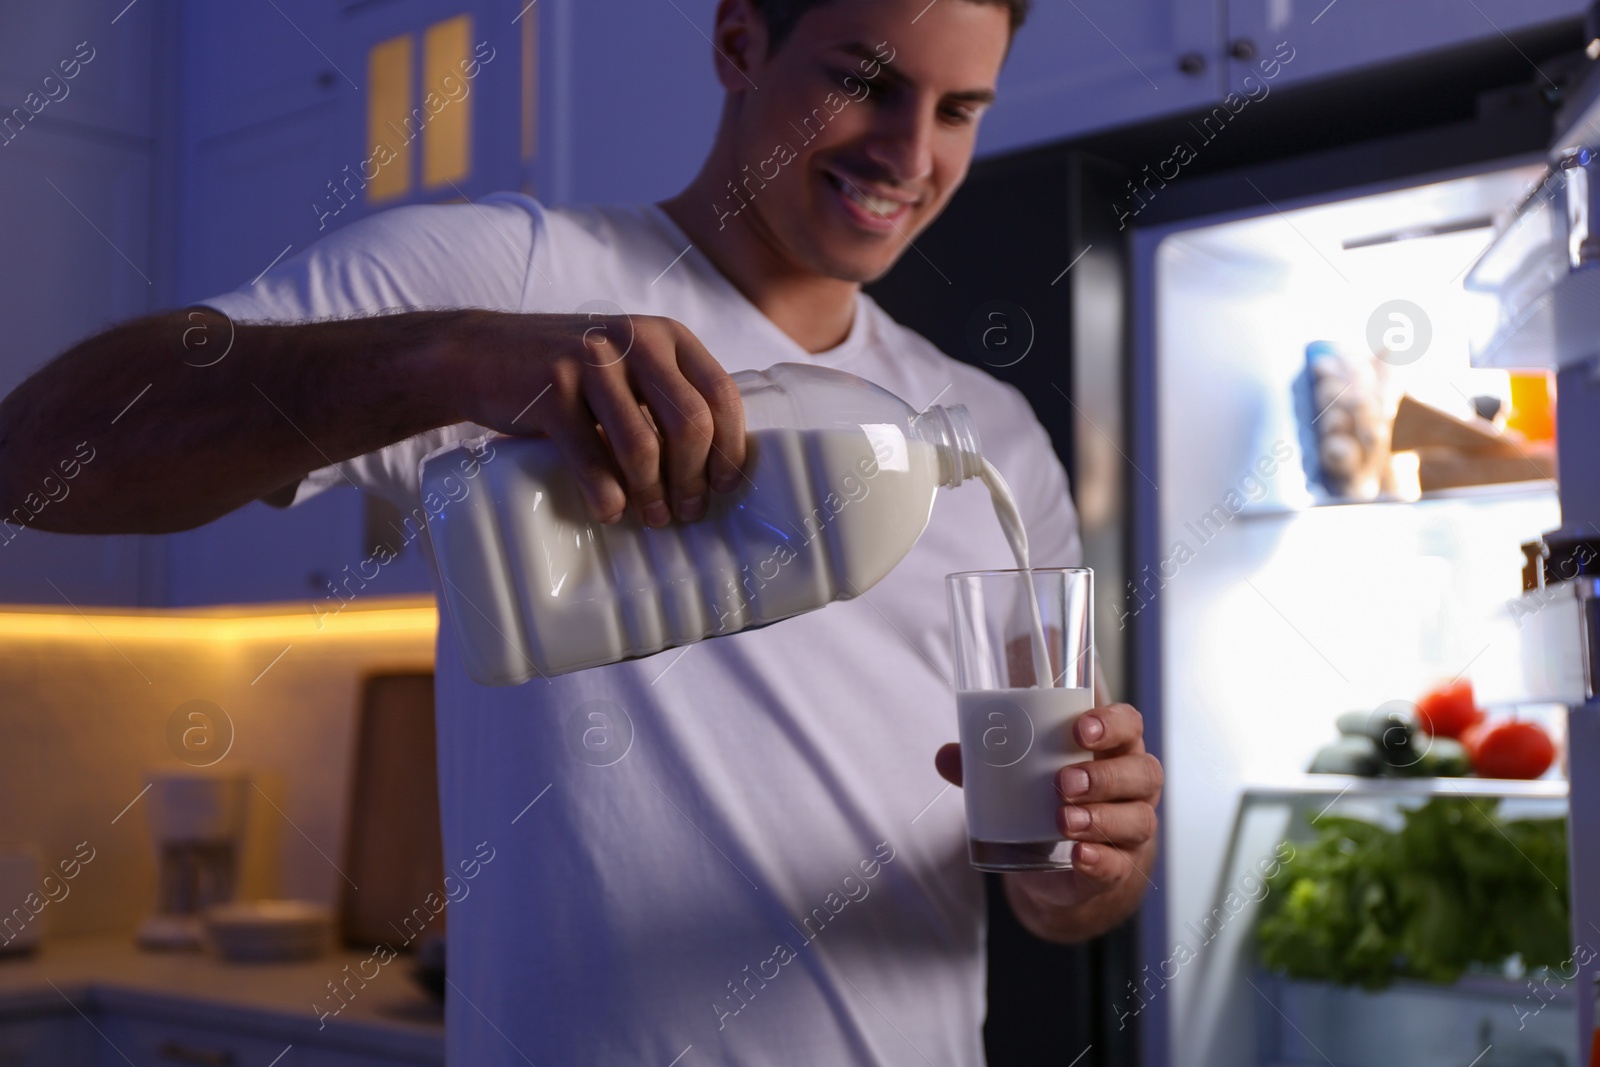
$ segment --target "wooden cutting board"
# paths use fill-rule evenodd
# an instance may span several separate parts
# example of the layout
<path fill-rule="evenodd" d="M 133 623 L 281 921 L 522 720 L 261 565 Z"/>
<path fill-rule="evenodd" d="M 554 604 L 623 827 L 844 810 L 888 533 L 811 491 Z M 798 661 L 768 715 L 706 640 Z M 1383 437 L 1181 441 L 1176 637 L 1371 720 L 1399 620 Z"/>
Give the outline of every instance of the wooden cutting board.
<path fill-rule="evenodd" d="M 371 675 L 364 681 L 353 767 L 349 830 L 340 918 L 341 939 L 350 947 L 369 951 L 381 942 L 400 952 L 414 947 L 424 936 L 444 932 L 445 919 L 442 852 L 437 778 L 433 673 Z"/>

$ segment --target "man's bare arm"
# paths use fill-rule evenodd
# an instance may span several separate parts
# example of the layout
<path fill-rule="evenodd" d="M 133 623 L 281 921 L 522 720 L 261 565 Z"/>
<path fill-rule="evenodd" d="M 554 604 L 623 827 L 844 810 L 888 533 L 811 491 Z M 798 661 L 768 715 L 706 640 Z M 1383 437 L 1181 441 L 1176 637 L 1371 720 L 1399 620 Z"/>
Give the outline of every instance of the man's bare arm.
<path fill-rule="evenodd" d="M 191 308 L 129 321 L 82 342 L 36 372 L 0 403 L 0 518 L 17 514 L 43 530 L 77 533 L 161 533 L 197 527 L 262 496 L 285 504 L 304 473 L 440 426 L 469 421 L 508 433 L 550 436 L 561 447 L 596 517 L 616 522 L 630 501 L 656 525 L 669 520 L 662 506 L 670 502 L 684 519 L 703 513 L 708 478 L 722 491 L 736 485 L 744 454 L 742 407 L 731 379 L 684 327 L 669 320 L 636 318 L 609 330 L 589 316 L 524 315 L 472 310 L 417 312 L 294 325 L 238 325 L 211 309 Z M 52 491 L 83 442 L 94 452 L 59 498 Z M 631 339 L 626 353 L 609 343 L 611 334 Z"/>

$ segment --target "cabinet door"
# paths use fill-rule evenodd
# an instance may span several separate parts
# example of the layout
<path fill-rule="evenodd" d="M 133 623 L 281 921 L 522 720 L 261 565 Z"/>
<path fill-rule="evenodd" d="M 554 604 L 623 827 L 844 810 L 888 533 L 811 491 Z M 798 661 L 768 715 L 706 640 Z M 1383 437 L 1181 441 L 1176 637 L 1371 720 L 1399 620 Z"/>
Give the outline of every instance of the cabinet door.
<path fill-rule="evenodd" d="M 1283 67 L 1276 84 L 1289 84 L 1476 41 L 1500 39 L 1507 33 L 1583 14 L 1587 0 L 1409 0 L 1403 3 L 1380 0 L 1229 0 L 1228 12 L 1231 88 L 1243 91 L 1243 77 L 1260 72 L 1252 68 L 1285 42 L 1295 58 Z M 1509 41 L 1501 41 L 1508 50 L 1515 46 Z"/>
<path fill-rule="evenodd" d="M 999 81 L 999 102 L 984 119 L 979 141 L 979 154 L 991 154 L 1198 107 L 1222 96 L 1224 72 L 1219 61 L 1223 19 L 1222 0 L 1053 0 L 1034 5 L 1028 21 L 1019 31 Z"/>
<path fill-rule="evenodd" d="M 388 1056 L 314 1047 L 307 1044 L 295 1047 L 294 1054 L 299 1057 L 293 1067 L 426 1067 L 431 1064 L 443 1066 L 443 1057 L 428 1057 L 422 1054 L 415 1059 L 408 1057 L 403 1060 Z"/>
<path fill-rule="evenodd" d="M 150 153 L 147 145 L 121 137 L 48 123 L 49 108 L 0 149 L 0 226 L 5 254 L 0 254 L 0 322 L 4 322 L 5 342 L 0 347 L 0 396 L 8 393 L 40 366 L 85 337 L 149 310 L 155 268 L 150 261 Z M 0 602 L 53 604 L 67 611 L 67 603 L 133 605 L 140 602 L 141 539 L 133 537 L 66 537 L 33 529 L 34 516 L 45 522 L 47 509 L 70 494 L 74 483 L 62 479 L 63 464 L 103 452 L 106 442 L 87 430 L 88 441 L 77 459 L 70 453 L 45 459 L 44 469 L 21 472 L 24 513 L 0 530 Z M 66 108 L 78 101 L 73 94 L 54 107 Z M 87 79 L 95 68 L 91 63 L 75 81 Z"/>
<path fill-rule="evenodd" d="M 310 245 L 319 237 L 318 218 L 311 205 L 328 194 L 325 183 L 340 176 L 341 148 L 356 141 L 346 135 L 351 109 L 333 98 L 266 127 L 221 134 L 199 141 L 190 160 L 193 194 L 189 203 L 181 284 L 182 300 L 203 299 L 251 282 L 277 259 Z M 306 599 L 318 595 L 317 571 L 331 576 L 361 560 L 361 495 L 347 488 L 333 490 L 297 508 L 285 510 L 254 502 L 206 526 L 165 537 L 168 606 Z"/>
<path fill-rule="evenodd" d="M 0 1067 L 60 1067 L 93 1063 L 97 1054 L 91 1041 L 99 1041 L 87 1021 L 75 1013 L 62 1012 L 42 1016 L 0 1019 Z"/>
<path fill-rule="evenodd" d="M 474 116 L 471 128 L 481 128 L 481 107 L 517 69 L 517 39 L 465 4 L 431 0 L 393 0 L 389 3 L 333 5 L 285 0 L 246 12 L 206 4 L 185 9 L 200 98 L 183 160 L 189 188 L 179 283 L 181 301 L 200 300 L 250 283 L 272 264 L 304 249 L 335 229 L 391 204 L 456 198 L 449 185 L 423 186 L 420 148 L 406 164 L 407 187 L 388 201 L 372 204 L 360 174 L 373 149 L 368 142 L 369 48 L 407 36 L 414 59 L 404 111 L 420 105 L 425 75 L 426 35 L 430 28 L 464 13 L 471 18 L 471 41 L 493 40 L 497 58 L 486 64 L 450 114 Z M 386 528 L 360 493 L 341 487 L 286 512 L 256 502 L 199 529 L 166 537 L 168 605 L 322 599 L 328 595 L 327 582 L 371 555 L 370 534 L 383 536 Z M 431 580 L 418 548 L 407 547 L 367 594 L 382 595 L 431 592 Z M 465 193 L 488 192 L 478 180 L 484 144 L 504 147 L 506 137 L 481 138 L 468 136 L 468 171 L 454 180 Z M 241 57 L 229 43 L 259 35 L 270 47 Z M 436 117 L 419 132 L 422 147 L 444 121 Z M 363 87 L 359 95 L 344 78 Z"/>
<path fill-rule="evenodd" d="M 23 106 L 28 94 L 38 94 L 28 109 L 39 108 L 36 121 L 28 125 L 68 123 L 75 127 L 142 137 L 152 134 L 152 33 L 158 19 L 153 5 L 110 4 L 91 0 L 53 0 L 49 3 L 5 4 L 4 29 L 0 41 L 0 108 Z"/>
<path fill-rule="evenodd" d="M 96 1062 L 97 1067 L 121 1067 L 128 1063 L 152 1067 L 263 1067 L 274 1062 L 290 1045 L 289 1040 L 249 1036 L 180 1023 L 136 1018 L 116 1012 L 100 1012 L 98 1022 L 103 1038 Z M 286 1067 L 292 1060 L 285 1055 L 277 1067 Z"/>
<path fill-rule="evenodd" d="M 328 101 L 358 97 L 365 72 L 352 66 L 345 48 L 337 4 L 290 0 L 278 0 L 270 4 L 186 4 L 182 8 L 186 87 L 192 90 L 185 103 L 190 135 L 202 138 L 259 125 L 323 106 Z"/>

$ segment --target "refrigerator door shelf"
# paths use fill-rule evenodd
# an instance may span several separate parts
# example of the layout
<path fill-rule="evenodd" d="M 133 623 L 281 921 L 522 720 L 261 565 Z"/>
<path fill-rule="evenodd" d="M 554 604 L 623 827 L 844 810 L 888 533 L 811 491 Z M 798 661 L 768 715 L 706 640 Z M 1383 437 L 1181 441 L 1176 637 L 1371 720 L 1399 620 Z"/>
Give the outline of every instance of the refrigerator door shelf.
<path fill-rule="evenodd" d="M 1526 690 L 1522 702 L 1545 701 L 1573 706 L 1583 705 L 1595 697 L 1595 682 L 1600 669 L 1595 645 L 1600 636 L 1600 591 L 1594 578 L 1586 577 L 1529 591 L 1509 611 L 1516 625 Z"/>
<path fill-rule="evenodd" d="M 1491 339 L 1472 356 L 1475 365 L 1514 368 L 1558 368 L 1584 362 L 1600 354 L 1600 154 L 1584 146 L 1567 151 L 1517 209 L 1512 218 L 1470 270 L 1464 282 L 1466 289 L 1494 294 L 1499 304 L 1499 325 Z"/>

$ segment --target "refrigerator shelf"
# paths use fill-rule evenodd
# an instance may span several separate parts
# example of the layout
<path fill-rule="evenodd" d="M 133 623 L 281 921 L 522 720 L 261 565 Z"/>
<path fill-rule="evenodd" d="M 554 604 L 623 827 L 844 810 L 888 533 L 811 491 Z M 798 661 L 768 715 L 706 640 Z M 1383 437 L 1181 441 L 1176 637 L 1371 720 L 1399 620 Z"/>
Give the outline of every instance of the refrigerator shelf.
<path fill-rule="evenodd" d="M 1547 994 L 1540 999 L 1546 1005 L 1555 1004 L 1571 1007 L 1577 1004 L 1577 996 L 1572 980 L 1561 981 L 1558 973 L 1547 968 L 1539 968 L 1516 976 L 1480 969 L 1470 970 L 1454 983 L 1431 982 L 1416 978 L 1400 977 L 1375 995 L 1413 992 L 1436 996 L 1457 996 L 1487 999 L 1508 998 L 1513 1001 L 1527 994 L 1529 982 L 1544 982 L 1547 978 L 1551 984 L 1540 988 Z M 1358 988 L 1292 978 L 1269 971 L 1257 965 L 1254 979 L 1267 990 L 1292 986 L 1305 990 L 1327 990 L 1356 995 L 1373 996 Z"/>
<path fill-rule="evenodd" d="M 1558 779 L 1521 780 L 1468 778 L 1423 778 L 1389 779 L 1326 774 L 1308 775 L 1299 780 L 1246 786 L 1244 792 L 1245 802 L 1280 801 L 1314 797 L 1339 798 L 1349 796 L 1387 799 L 1428 798 L 1441 795 L 1454 795 L 1477 799 L 1567 799 L 1568 782 Z"/>
<path fill-rule="evenodd" d="M 1279 502 L 1248 505 L 1239 511 L 1237 517 L 1245 519 L 1267 519 L 1288 517 L 1311 511 L 1338 508 L 1384 505 L 1411 505 L 1436 501 L 1461 501 L 1495 503 L 1555 494 L 1558 484 L 1552 479 L 1530 479 L 1524 481 L 1441 489 L 1423 493 L 1417 500 L 1391 496 L 1385 496 L 1370 500 L 1330 498 L 1317 499 L 1310 503 L 1298 506 Z"/>

